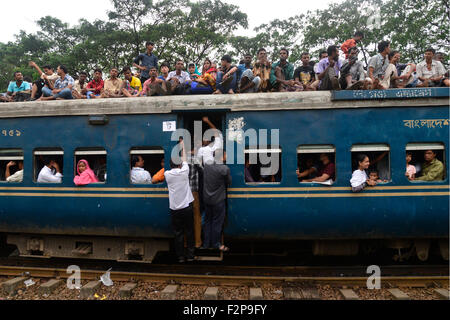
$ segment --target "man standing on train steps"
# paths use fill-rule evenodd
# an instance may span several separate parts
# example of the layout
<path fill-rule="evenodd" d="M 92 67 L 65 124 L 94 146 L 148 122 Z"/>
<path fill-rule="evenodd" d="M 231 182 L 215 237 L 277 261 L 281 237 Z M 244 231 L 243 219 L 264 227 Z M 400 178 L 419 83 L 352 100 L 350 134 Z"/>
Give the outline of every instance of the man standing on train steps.
<path fill-rule="evenodd" d="M 231 185 L 231 179 L 230 170 L 226 164 L 226 153 L 221 149 L 216 149 L 214 152 L 214 161 L 206 161 L 204 167 L 204 182 L 203 195 L 205 206 L 205 210 L 204 241 L 203 248 L 209 248 L 218 249 L 222 251 L 229 251 L 228 247 L 221 243 L 221 238 L 226 211 L 226 207 L 227 187 Z"/>
<path fill-rule="evenodd" d="M 189 183 L 189 167 L 187 161 L 186 151 L 185 149 L 184 142 L 181 138 L 179 145 L 181 149 L 182 157 L 181 156 L 182 165 L 176 164 L 175 159 L 171 159 L 170 162 L 171 170 L 166 171 L 164 174 L 167 184 L 169 192 L 169 206 L 172 219 L 172 225 L 175 235 L 175 250 L 177 257 L 179 263 L 185 263 L 185 257 L 187 261 L 194 261 L 194 244 L 193 221 L 193 204 L 194 198 L 191 191 Z M 184 254 L 184 236 L 186 236 L 187 248 L 187 255 Z"/>

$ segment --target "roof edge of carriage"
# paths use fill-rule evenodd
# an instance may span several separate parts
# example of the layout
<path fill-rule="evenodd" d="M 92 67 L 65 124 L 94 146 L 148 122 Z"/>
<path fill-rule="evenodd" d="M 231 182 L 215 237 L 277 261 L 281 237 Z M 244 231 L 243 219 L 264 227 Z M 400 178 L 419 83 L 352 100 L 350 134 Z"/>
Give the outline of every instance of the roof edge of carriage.
<path fill-rule="evenodd" d="M 226 95 L 195 95 L 107 99 L 85 100 L 69 100 L 4 103 L 0 104 L 0 118 L 44 117 L 49 116 L 115 115 L 128 114 L 146 114 L 169 113 L 187 111 L 259 111 L 282 110 L 367 108 L 439 106 L 449 106 L 449 88 L 411 88 L 409 89 L 324 91 L 291 92 L 283 93 L 265 93 Z"/>

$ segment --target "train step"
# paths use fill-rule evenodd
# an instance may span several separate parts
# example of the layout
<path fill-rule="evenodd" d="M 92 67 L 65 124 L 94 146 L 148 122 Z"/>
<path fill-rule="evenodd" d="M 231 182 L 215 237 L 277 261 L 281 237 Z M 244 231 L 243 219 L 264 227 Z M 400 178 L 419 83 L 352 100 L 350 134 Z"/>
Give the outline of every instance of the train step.
<path fill-rule="evenodd" d="M 196 252 L 196 260 L 199 261 L 223 261 L 223 252 L 219 250 L 201 249 L 197 249 Z"/>

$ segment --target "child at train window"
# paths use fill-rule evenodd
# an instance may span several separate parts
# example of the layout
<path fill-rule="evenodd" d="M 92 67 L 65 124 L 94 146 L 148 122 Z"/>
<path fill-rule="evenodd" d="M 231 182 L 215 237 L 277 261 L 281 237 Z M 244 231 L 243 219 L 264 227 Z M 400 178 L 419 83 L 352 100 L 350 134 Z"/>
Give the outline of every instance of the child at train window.
<path fill-rule="evenodd" d="M 78 174 L 74 177 L 74 181 L 75 185 L 79 186 L 86 185 L 92 183 L 96 183 L 100 181 L 98 179 L 90 167 L 87 161 L 82 159 L 78 162 L 77 166 L 77 170 Z"/>
<path fill-rule="evenodd" d="M 377 183 L 383 183 L 387 182 L 387 180 L 383 180 L 379 178 L 378 171 L 374 170 L 371 170 L 369 173 L 369 179 L 376 182 Z"/>
<path fill-rule="evenodd" d="M 412 154 L 411 152 L 407 152 L 406 155 L 406 171 L 405 175 L 409 178 L 407 179 L 414 179 L 415 177 L 416 172 L 417 174 L 416 168 L 415 166 L 410 164 L 410 163 L 412 159 Z"/>
<path fill-rule="evenodd" d="M 350 181 L 352 187 L 352 191 L 355 192 L 359 192 L 363 190 L 367 185 L 371 186 L 375 186 L 377 181 L 373 181 L 369 179 L 367 175 L 365 169 L 366 171 L 369 167 L 370 163 L 369 158 L 367 155 L 363 154 L 358 154 L 357 157 L 358 165 L 358 169 L 353 172 L 352 177 Z"/>

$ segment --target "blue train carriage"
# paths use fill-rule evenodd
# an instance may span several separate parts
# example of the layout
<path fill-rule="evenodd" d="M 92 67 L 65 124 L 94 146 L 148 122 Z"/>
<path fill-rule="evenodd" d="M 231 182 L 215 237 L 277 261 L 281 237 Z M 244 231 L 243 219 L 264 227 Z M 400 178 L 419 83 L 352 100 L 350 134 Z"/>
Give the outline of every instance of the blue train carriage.
<path fill-rule="evenodd" d="M 448 88 L 374 91 L 317 92 L 161 97 L 83 101 L 66 101 L 2 104 L 0 111 L 0 234 L 24 256 L 45 257 L 73 257 L 127 261 L 134 260 L 152 261 L 157 252 L 169 250 L 172 235 L 168 205 L 168 196 L 166 183 L 135 185 L 130 182 L 130 158 L 138 154 L 145 158 L 145 168 L 153 175 L 161 169 L 161 160 L 167 169 L 172 149 L 177 142 L 171 140 L 174 128 L 184 128 L 194 134 L 194 123 L 206 115 L 223 131 L 233 183 L 228 192 L 228 215 L 225 231 L 226 238 L 246 242 L 311 243 L 314 255 L 354 255 L 360 250 L 381 245 L 398 250 L 415 249 L 420 260 L 427 260 L 430 246 L 437 244 L 443 257 L 448 260 L 449 209 L 448 158 L 449 125 Z M 433 149 L 445 167 L 444 180 L 428 182 L 410 181 L 405 177 L 405 155 L 407 151 L 413 153 L 413 163 L 419 167 L 423 159 L 423 151 Z M 376 167 L 383 182 L 360 193 L 352 193 L 349 182 L 357 153 L 367 153 L 372 160 L 378 160 Z M 321 154 L 326 154 L 336 167 L 335 180 L 322 183 L 299 182 L 295 170 L 303 168 L 308 160 L 319 161 Z M 76 187 L 73 182 L 77 162 L 86 158 L 102 181 L 85 187 Z M 47 157 L 56 158 L 62 168 L 62 183 L 37 183 L 37 176 Z M 24 171 L 23 182 L 6 182 L 4 172 L 9 161 L 22 161 Z M 267 158 L 279 164 L 275 172 L 262 174 Z M 252 171 L 256 182 L 245 181 L 245 167 Z M 245 159 L 253 158 L 257 162 L 245 166 Z"/>

